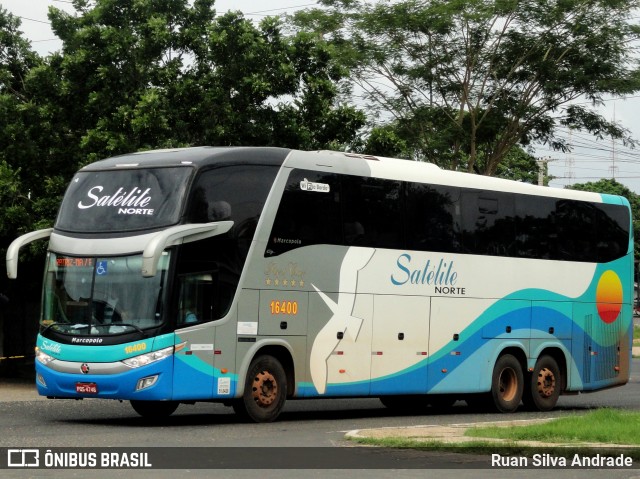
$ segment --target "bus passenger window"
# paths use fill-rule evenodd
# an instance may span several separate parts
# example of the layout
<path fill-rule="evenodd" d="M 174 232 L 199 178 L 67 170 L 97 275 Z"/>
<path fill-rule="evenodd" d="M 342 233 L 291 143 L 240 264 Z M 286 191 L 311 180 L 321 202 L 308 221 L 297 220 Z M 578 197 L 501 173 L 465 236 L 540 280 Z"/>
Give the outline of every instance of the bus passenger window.
<path fill-rule="evenodd" d="M 209 321 L 214 319 L 216 296 L 214 289 L 214 283 L 212 274 L 208 273 L 199 273 L 197 274 L 185 274 L 180 277 L 180 293 L 178 309 L 178 316 L 177 320 L 179 325 L 193 323 L 201 321 Z"/>
<path fill-rule="evenodd" d="M 327 173 L 304 170 L 294 170 L 291 174 L 281 200 L 270 236 L 265 255 L 270 256 L 282 254 L 294 249 L 319 244 L 342 244 L 342 227 L 340 219 L 340 184 L 336 175 Z"/>

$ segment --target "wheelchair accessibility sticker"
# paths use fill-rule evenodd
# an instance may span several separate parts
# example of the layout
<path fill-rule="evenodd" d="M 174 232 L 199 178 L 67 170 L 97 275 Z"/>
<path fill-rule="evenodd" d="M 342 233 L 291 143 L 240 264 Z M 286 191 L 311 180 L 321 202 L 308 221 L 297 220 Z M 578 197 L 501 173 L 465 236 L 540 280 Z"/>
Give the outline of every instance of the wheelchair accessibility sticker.
<path fill-rule="evenodd" d="M 106 275 L 108 271 L 107 272 L 108 262 L 105 260 L 98 262 L 96 268 L 96 274 L 99 276 Z"/>

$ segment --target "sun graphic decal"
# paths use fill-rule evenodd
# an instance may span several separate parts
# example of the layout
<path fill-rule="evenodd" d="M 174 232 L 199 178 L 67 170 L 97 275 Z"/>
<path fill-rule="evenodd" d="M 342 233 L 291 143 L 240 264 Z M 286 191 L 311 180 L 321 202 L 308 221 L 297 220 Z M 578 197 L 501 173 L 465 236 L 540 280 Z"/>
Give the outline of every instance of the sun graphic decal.
<path fill-rule="evenodd" d="M 622 284 L 618 275 L 611 270 L 607 270 L 602 275 L 598 283 L 596 291 L 596 300 L 598 313 L 602 321 L 608 324 L 614 322 L 619 316 L 622 306 L 623 297 Z"/>

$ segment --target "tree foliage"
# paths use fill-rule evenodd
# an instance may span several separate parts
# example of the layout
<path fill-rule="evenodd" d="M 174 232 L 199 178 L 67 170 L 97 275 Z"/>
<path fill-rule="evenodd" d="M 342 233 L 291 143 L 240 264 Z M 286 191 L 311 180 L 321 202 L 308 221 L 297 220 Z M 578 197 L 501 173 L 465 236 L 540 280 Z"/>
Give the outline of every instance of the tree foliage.
<path fill-rule="evenodd" d="M 555 134 L 559 125 L 585 130 L 599 137 L 611 137 L 633 143 L 627 131 L 594 112 L 584 103 L 599 104 L 605 95 L 627 95 L 640 89 L 635 47 L 639 29 L 628 22 L 632 12 L 640 5 L 636 0 L 411 0 L 367 2 L 360 0 L 320 0 L 325 8 L 298 14 L 294 19 L 299 28 L 320 34 L 340 49 L 343 61 L 353 69 L 353 79 L 383 123 L 393 121 L 401 124 L 406 134 L 398 136 L 408 142 L 415 157 L 435 162 L 445 167 L 495 175 L 500 163 L 514 146 L 542 142 L 560 150 L 567 150 L 570 146 Z"/>
<path fill-rule="evenodd" d="M 0 125 L 0 200 L 3 207 L 0 216 L 0 240 L 5 244 L 15 237 L 16 231 L 23 231 L 22 227 L 30 228 L 30 224 L 24 224 L 31 206 L 30 196 L 31 182 L 22 178 L 34 168 L 34 154 L 38 148 L 31 140 L 32 134 L 41 122 L 38 110 L 30 100 L 27 88 L 28 78 L 31 71 L 39 67 L 41 60 L 30 48 L 29 43 L 23 38 L 19 29 L 21 21 L 0 7 Z"/>
<path fill-rule="evenodd" d="M 364 115 L 350 106 L 338 104 L 338 85 L 348 72 L 336 62 L 325 43 L 304 33 L 285 37 L 279 19 L 268 17 L 257 26 L 235 11 L 217 17 L 213 0 L 122 0 L 74 1 L 78 16 L 51 8 L 52 27 L 63 42 L 63 49 L 52 66 L 61 80 L 59 104 L 64 105 L 71 130 L 76 134 L 81 161 L 89 161 L 119 153 L 152 148 L 201 144 L 224 145 L 273 145 L 306 148 L 324 148 L 333 141 L 344 143 L 349 142 L 364 122 Z"/>

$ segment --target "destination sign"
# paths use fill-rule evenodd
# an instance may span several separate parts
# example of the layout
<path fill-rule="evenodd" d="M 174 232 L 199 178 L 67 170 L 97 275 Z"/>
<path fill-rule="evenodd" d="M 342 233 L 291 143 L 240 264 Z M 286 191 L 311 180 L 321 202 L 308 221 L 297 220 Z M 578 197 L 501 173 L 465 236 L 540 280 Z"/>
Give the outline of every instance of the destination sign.
<path fill-rule="evenodd" d="M 61 268 L 87 267 L 93 267 L 93 258 L 79 258 L 61 257 L 57 257 L 56 260 L 56 265 Z"/>

